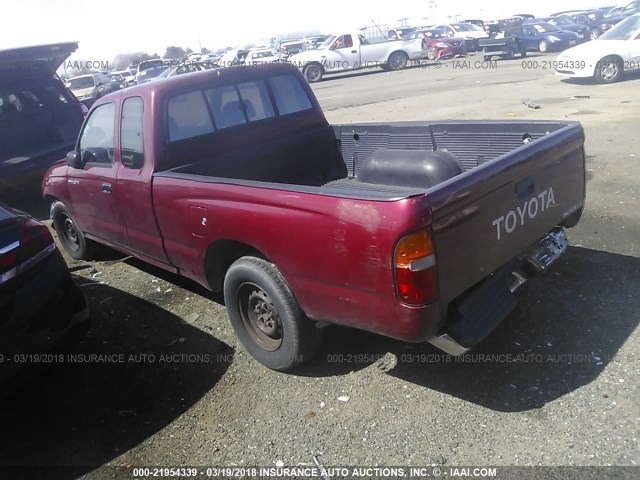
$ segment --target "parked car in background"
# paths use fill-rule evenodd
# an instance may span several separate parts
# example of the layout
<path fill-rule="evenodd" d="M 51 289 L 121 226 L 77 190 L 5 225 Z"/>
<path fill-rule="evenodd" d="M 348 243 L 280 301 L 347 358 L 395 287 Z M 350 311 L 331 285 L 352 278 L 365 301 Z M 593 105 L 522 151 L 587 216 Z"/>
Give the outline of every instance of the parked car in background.
<path fill-rule="evenodd" d="M 594 10 L 596 11 L 587 11 L 576 14 L 570 15 L 569 18 L 576 23 L 587 26 L 590 30 L 590 38 L 594 40 L 620 22 L 626 18 L 622 16 L 610 17 L 606 15 L 604 11 Z"/>
<path fill-rule="evenodd" d="M 48 227 L 23 213 L 0 202 L 0 397 L 31 362 L 30 356 L 45 354 L 63 343 L 68 345 L 83 338 L 89 328 L 89 309 L 83 293 L 73 280 L 65 262 L 53 239 Z"/>
<path fill-rule="evenodd" d="M 109 81 L 109 85 L 110 93 L 127 87 L 128 83 L 122 74 L 114 72 L 105 74 Z"/>
<path fill-rule="evenodd" d="M 289 58 L 290 61 L 302 70 L 309 83 L 320 81 L 325 74 L 335 73 L 366 68 L 373 68 L 378 67 L 394 71 L 406 68 L 410 60 L 419 60 L 426 56 L 421 39 L 386 41 L 372 43 L 361 32 L 335 34 L 328 39 L 317 49 L 304 52 Z"/>
<path fill-rule="evenodd" d="M 245 58 L 245 65 L 261 65 L 280 62 L 280 56 L 275 53 L 271 48 L 261 47 L 263 48 L 256 48 L 249 50 Z"/>
<path fill-rule="evenodd" d="M 524 35 L 523 28 L 523 19 L 516 17 L 502 20 L 496 22 L 497 34 L 490 38 L 479 40 L 479 47 L 482 49 L 484 61 L 491 61 L 495 56 L 508 60 L 512 60 L 516 54 L 523 58 L 527 56 L 527 48 L 523 40 Z"/>
<path fill-rule="evenodd" d="M 640 14 L 636 14 L 624 20 L 595 40 L 586 45 L 581 45 L 565 51 L 558 57 L 556 71 L 558 75 L 569 78 L 592 78 L 599 83 L 612 83 L 620 80 L 624 73 L 630 71 L 640 71 Z"/>
<path fill-rule="evenodd" d="M 103 73 L 93 73 L 78 76 L 68 79 L 65 85 L 75 95 L 78 100 L 90 108 L 96 100 L 109 93 L 111 93 L 112 89 L 110 85 L 110 81 Z"/>
<path fill-rule="evenodd" d="M 156 68 L 160 67 L 165 66 L 165 60 L 158 58 L 156 59 L 146 60 L 139 62 L 136 68 L 136 72 L 135 77 L 136 83 L 138 82 L 141 75 L 144 71 L 152 68 Z"/>
<path fill-rule="evenodd" d="M 406 39 L 413 39 L 418 38 L 422 40 L 422 47 L 427 53 L 427 58 L 431 60 L 438 60 L 452 58 L 466 54 L 465 43 L 465 39 L 458 37 L 449 37 L 443 30 L 435 29 L 418 29 L 409 35 Z"/>
<path fill-rule="evenodd" d="M 523 35 L 522 40 L 525 47 L 528 51 L 535 51 L 543 53 L 554 51 L 561 51 L 576 45 L 580 42 L 580 38 L 577 33 L 563 30 L 556 26 L 548 23 L 534 21 L 530 23 L 523 24 Z"/>
<path fill-rule="evenodd" d="M 121 75 L 127 86 L 130 86 L 135 84 L 135 71 L 133 71 L 125 69 L 126 70 L 122 70 L 111 72 L 113 74 L 117 74 Z"/>
<path fill-rule="evenodd" d="M 515 14 L 517 15 L 513 15 L 512 18 L 519 18 L 523 20 L 532 20 L 536 18 L 535 15 L 529 14 Z"/>
<path fill-rule="evenodd" d="M 137 85 L 141 85 L 152 81 L 163 74 L 163 73 L 171 71 L 173 67 L 168 67 L 164 65 L 160 66 L 146 69 L 138 76 Z"/>
<path fill-rule="evenodd" d="M 180 75 L 206 70 L 205 66 L 201 65 L 200 62 L 189 62 L 181 65 L 176 66 L 167 68 L 158 75 L 154 77 L 152 77 L 147 81 L 156 81 Z M 164 67 L 160 67 L 161 70 Z"/>
<path fill-rule="evenodd" d="M 220 67 L 225 68 L 235 66 L 244 65 L 249 49 L 241 48 L 235 48 L 228 51 L 223 55 L 218 63 Z"/>
<path fill-rule="evenodd" d="M 588 26 L 576 23 L 569 16 L 557 16 L 559 17 L 538 18 L 535 22 L 545 22 L 554 25 L 562 30 L 574 32 L 578 34 L 578 43 L 580 43 L 591 40 L 591 30 Z"/>
<path fill-rule="evenodd" d="M 65 153 L 74 143 L 84 119 L 83 106 L 55 75 L 56 71 L 77 48 L 78 44 L 74 42 L 5 50 L 0 50 L 0 197 L 8 201 L 22 195 L 40 193 L 40 183 L 44 173 L 51 164 L 64 157 Z"/>
<path fill-rule="evenodd" d="M 314 49 L 316 48 L 324 42 L 330 36 L 328 35 L 318 35 L 314 36 L 306 37 L 302 40 L 307 44 L 307 49 Z"/>
<path fill-rule="evenodd" d="M 478 40 L 490 37 L 488 34 L 482 27 L 467 23 L 454 23 L 452 24 L 444 24 L 438 25 L 432 28 L 443 30 L 449 37 L 454 38 L 459 37 L 465 39 L 467 51 L 478 51 Z"/>

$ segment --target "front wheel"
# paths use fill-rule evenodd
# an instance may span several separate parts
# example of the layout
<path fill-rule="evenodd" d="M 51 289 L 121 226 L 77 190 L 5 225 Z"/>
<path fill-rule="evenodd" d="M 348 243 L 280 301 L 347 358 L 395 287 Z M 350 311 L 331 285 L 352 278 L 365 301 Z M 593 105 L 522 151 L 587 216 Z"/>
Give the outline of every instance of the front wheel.
<path fill-rule="evenodd" d="M 600 35 L 600 31 L 596 28 L 595 28 L 591 30 L 590 35 L 591 40 L 596 40 Z"/>
<path fill-rule="evenodd" d="M 547 42 L 543 40 L 539 42 L 538 50 L 542 53 L 546 53 L 549 49 L 549 46 Z"/>
<path fill-rule="evenodd" d="M 388 62 L 389 70 L 394 71 L 402 70 L 406 68 L 409 60 L 409 58 L 407 54 L 403 52 L 393 52 L 389 58 Z"/>
<path fill-rule="evenodd" d="M 279 371 L 287 371 L 303 363 L 313 357 L 322 344 L 322 332 L 303 312 L 281 274 L 274 265 L 263 259 L 252 257 L 242 257 L 231 265 L 225 277 L 224 286 L 224 298 L 230 320 L 236 334 L 249 353 L 259 362 L 271 369 Z"/>
<path fill-rule="evenodd" d="M 66 252 L 73 258 L 79 260 L 85 260 L 90 259 L 94 245 L 90 240 L 86 239 L 83 233 L 79 228 L 64 204 L 60 201 L 55 201 L 51 207 L 51 217 L 56 232 Z"/>
<path fill-rule="evenodd" d="M 304 67 L 304 76 L 309 83 L 319 82 L 322 78 L 324 73 L 322 67 L 317 64 L 312 64 Z"/>
<path fill-rule="evenodd" d="M 623 65 L 620 59 L 613 57 L 605 57 L 596 64 L 595 77 L 596 83 L 613 83 L 619 80 L 623 72 Z"/>

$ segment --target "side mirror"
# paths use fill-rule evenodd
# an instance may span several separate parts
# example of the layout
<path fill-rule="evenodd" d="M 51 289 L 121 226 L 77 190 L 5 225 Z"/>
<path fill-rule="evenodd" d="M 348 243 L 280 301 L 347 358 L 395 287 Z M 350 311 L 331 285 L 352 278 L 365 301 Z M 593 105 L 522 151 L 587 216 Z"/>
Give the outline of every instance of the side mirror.
<path fill-rule="evenodd" d="M 76 169 L 82 169 L 83 167 L 83 162 L 81 157 L 79 153 L 75 151 L 70 151 L 66 156 L 66 162 L 69 167 Z"/>

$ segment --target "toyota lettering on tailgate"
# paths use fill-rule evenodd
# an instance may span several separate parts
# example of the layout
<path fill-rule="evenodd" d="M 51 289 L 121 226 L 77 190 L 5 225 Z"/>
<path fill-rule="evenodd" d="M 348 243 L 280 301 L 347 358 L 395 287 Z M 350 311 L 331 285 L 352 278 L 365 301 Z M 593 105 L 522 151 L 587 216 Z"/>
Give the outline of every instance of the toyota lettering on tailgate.
<path fill-rule="evenodd" d="M 503 236 L 503 232 L 509 234 L 513 233 L 516 228 L 524 225 L 529 220 L 534 220 L 539 214 L 552 206 L 556 205 L 553 189 L 551 187 L 536 196 L 531 197 L 523 204 L 510 211 L 506 214 L 494 220 L 491 224 L 496 227 L 497 240 L 500 241 Z"/>

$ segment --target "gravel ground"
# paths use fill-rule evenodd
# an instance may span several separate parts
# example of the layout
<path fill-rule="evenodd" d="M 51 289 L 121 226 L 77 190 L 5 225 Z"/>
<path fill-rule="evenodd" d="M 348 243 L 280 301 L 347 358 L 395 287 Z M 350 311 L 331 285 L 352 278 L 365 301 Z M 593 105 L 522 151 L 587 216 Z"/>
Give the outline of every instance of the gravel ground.
<path fill-rule="evenodd" d="M 144 466 L 313 465 L 312 455 L 319 455 L 326 466 L 350 465 L 531 466 L 545 465 L 636 466 L 640 461 L 638 437 L 640 430 L 640 335 L 637 328 L 640 320 L 640 213 L 637 208 L 640 176 L 637 124 L 639 100 L 637 76 L 610 86 L 563 82 L 547 70 L 524 69 L 519 61 L 501 62 L 496 70 L 457 67 L 417 68 L 389 74 L 374 71 L 331 78 L 313 86 L 331 122 L 501 118 L 581 120 L 586 130 L 589 178 L 587 208 L 579 226 L 570 231 L 571 248 L 548 276 L 534 279 L 518 293 L 518 309 L 477 349 L 457 362 L 429 345 L 411 345 L 358 331 L 333 327 L 326 330 L 325 345 L 315 361 L 290 375 L 268 371 L 246 353 L 235 337 L 220 300 L 192 283 L 106 251 L 103 260 L 68 263 L 90 300 L 94 326 L 76 353 L 40 376 L 36 385 L 18 394 L 0 413 L 3 429 L 12 433 L 0 439 L 0 465 L 75 465 L 90 478 L 110 478 L 107 470 L 91 471 L 101 465 Z M 523 99 L 542 105 L 539 111 L 526 107 Z M 639 470 L 626 470 L 620 478 L 632 478 Z"/>

